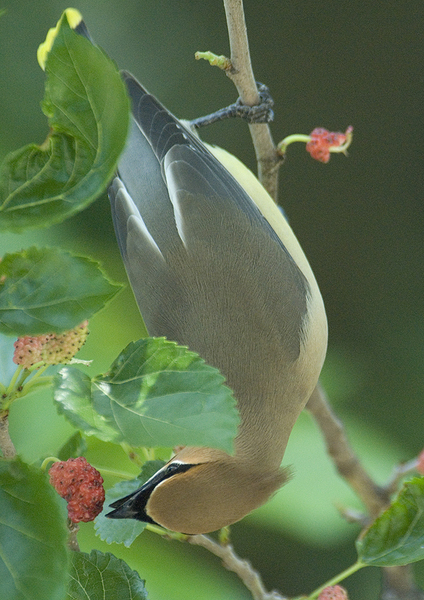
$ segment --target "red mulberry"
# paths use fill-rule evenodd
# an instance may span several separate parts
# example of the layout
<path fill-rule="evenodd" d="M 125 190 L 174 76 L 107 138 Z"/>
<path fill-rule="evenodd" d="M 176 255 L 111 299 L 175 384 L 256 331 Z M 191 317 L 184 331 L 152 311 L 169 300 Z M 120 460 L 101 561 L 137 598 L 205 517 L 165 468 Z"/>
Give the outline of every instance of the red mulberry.
<path fill-rule="evenodd" d="M 84 457 L 80 457 L 64 461 L 59 461 L 53 464 L 49 471 L 50 478 L 50 482 L 62 498 L 68 502 L 68 515 L 70 520 L 75 523 L 82 521 L 85 522 L 92 521 L 101 512 L 105 498 L 105 494 L 103 486 L 103 479 L 98 471 L 88 463 Z"/>

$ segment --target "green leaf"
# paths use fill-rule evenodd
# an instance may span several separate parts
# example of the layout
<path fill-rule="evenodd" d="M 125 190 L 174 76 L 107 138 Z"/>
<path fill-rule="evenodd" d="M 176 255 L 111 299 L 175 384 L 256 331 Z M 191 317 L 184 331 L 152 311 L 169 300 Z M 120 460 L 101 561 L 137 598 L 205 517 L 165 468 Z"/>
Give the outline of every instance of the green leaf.
<path fill-rule="evenodd" d="M 66 443 L 62 445 L 57 455 L 60 461 L 66 461 L 70 458 L 76 458 L 84 455 L 87 450 L 87 444 L 85 440 L 81 435 L 80 431 L 78 431 L 68 439 Z"/>
<path fill-rule="evenodd" d="M 163 338 L 145 338 L 129 344 L 114 362 L 107 374 L 93 379 L 93 406 L 122 437 L 126 442 L 135 447 L 145 446 L 150 447 L 184 445 L 197 445 L 219 448 L 228 452 L 233 452 L 233 440 L 237 433 L 239 417 L 231 390 L 223 384 L 224 379 L 218 370 L 208 365 L 195 353 Z"/>
<path fill-rule="evenodd" d="M 120 437 L 116 430 L 107 423 L 105 419 L 94 410 L 91 400 L 91 378 L 75 367 L 64 367 L 57 374 L 53 382 L 54 392 L 54 400 L 59 414 L 63 414 L 72 425 L 83 432 L 87 435 L 93 435 L 104 441 L 119 441 Z"/>
<path fill-rule="evenodd" d="M 148 600 L 143 580 L 141 580 L 137 572 L 132 570 L 125 562 L 109 553 L 103 553 L 97 550 L 92 550 L 90 554 L 79 552 L 72 552 L 72 564 L 70 581 L 67 599 L 72 600 L 124 600 Z"/>
<path fill-rule="evenodd" d="M 406 483 L 388 509 L 383 512 L 374 522 L 359 538 L 356 543 L 359 559 L 363 564 L 377 566 L 392 566 L 409 564 L 424 559 L 424 477 L 417 477 Z"/>
<path fill-rule="evenodd" d="M 198 445 L 216 447 L 231 453 L 239 421 L 239 417 L 231 391 L 223 383 L 224 379 L 216 369 L 207 365 L 198 355 L 162 338 L 147 338 L 131 344 L 116 358 L 108 374 L 91 379 L 74 367 L 61 368 L 54 381 L 54 397 L 59 413 L 64 414 L 73 425 L 88 435 L 94 435 L 103 441 L 126 442 L 135 447 L 172 447 L 176 445 Z"/>
<path fill-rule="evenodd" d="M 9 600 L 39 600 L 45 598 L 51 600 L 63 600 L 66 590 L 68 562 L 68 554 L 66 549 L 67 531 L 65 526 L 66 517 L 62 501 L 47 481 L 46 475 L 39 470 L 30 467 L 17 459 L 13 461 L 0 460 L 0 597 Z"/>
<path fill-rule="evenodd" d="M 42 145 L 31 144 L 7 156 L 0 170 L 0 230 L 21 231 L 25 229 L 44 226 L 59 222 L 84 209 L 103 192 L 112 177 L 120 154 L 124 147 L 129 123 L 129 101 L 126 90 L 114 63 L 97 47 L 69 27 L 66 17 L 62 16 L 60 28 L 46 62 L 47 79 L 42 107 L 44 113 L 48 118 L 50 133 Z"/>
<path fill-rule="evenodd" d="M 142 532 L 146 526 L 147 523 L 133 519 L 110 519 L 106 518 L 105 514 L 110 511 L 110 504 L 115 501 L 126 496 L 139 488 L 142 484 L 138 478 L 133 480 L 120 482 L 107 491 L 106 494 L 103 512 L 95 518 L 95 527 L 96 533 L 102 541 L 106 541 L 108 544 L 117 543 L 122 543 L 128 548 L 133 542 Z"/>
<path fill-rule="evenodd" d="M 126 496 L 139 488 L 165 464 L 165 461 L 156 460 L 146 462 L 143 466 L 140 475 L 135 479 L 118 483 L 107 491 L 103 510 L 95 520 L 95 530 L 100 539 L 109 543 L 122 543 L 128 548 L 146 527 L 146 523 L 132 519 L 109 519 L 105 517 L 106 513 L 110 511 L 110 504 L 115 501 Z"/>
<path fill-rule="evenodd" d="M 100 268 L 99 263 L 88 258 L 74 255 L 56 248 L 37 249 L 35 246 L 21 252 L 5 255 L 0 263 L 0 333 L 17 335 L 38 335 L 43 333 L 60 332 L 71 329 L 90 317 L 106 305 L 122 286 L 110 281 Z"/>

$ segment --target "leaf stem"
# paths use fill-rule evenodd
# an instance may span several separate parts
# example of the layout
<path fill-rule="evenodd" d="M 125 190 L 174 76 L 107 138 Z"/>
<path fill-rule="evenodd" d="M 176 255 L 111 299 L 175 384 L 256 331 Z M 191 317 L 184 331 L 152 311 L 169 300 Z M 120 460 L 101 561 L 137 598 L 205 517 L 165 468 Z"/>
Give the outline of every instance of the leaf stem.
<path fill-rule="evenodd" d="M 23 369 L 22 365 L 18 365 L 13 376 L 12 377 L 10 382 L 5 391 L 5 395 L 10 395 L 13 390 L 14 390 L 16 382 L 21 373 Z"/>
<path fill-rule="evenodd" d="M 145 529 L 162 537 L 174 540 L 183 542 L 188 540 L 189 536 L 185 534 L 180 533 L 171 531 L 156 525 L 151 524 L 147 524 Z"/>
<path fill-rule="evenodd" d="M 146 460 L 148 461 L 155 460 L 155 449 L 153 448 L 143 447 L 142 450 Z M 139 459 L 138 455 L 134 455 L 137 456 Z"/>
<path fill-rule="evenodd" d="M 300 142 L 307 143 L 311 141 L 311 137 L 309 135 L 301 134 L 291 134 L 283 139 L 282 141 L 278 143 L 277 148 L 278 152 L 284 155 L 286 151 L 287 146 L 295 142 Z"/>
<path fill-rule="evenodd" d="M 367 565 L 358 560 L 358 561 L 334 577 L 329 580 L 324 584 L 312 592 L 307 598 L 307 600 L 313 600 L 319 596 L 319 595 L 326 587 L 333 586 L 340 582 Z"/>
<path fill-rule="evenodd" d="M 31 392 L 36 387 L 46 386 L 50 384 L 53 378 L 49 377 L 43 378 L 39 377 L 45 372 L 49 365 L 45 365 L 40 362 L 27 369 L 23 369 L 21 364 L 18 366 L 4 394 L 3 407 L 2 405 L 3 410 L 8 410 L 13 401 L 17 399 L 25 396 Z M 32 375 L 35 369 L 39 369 L 37 371 L 28 382 L 24 385 L 25 380 Z"/>
<path fill-rule="evenodd" d="M 128 473 L 119 471 L 113 469 L 109 469 L 102 467 L 94 465 L 91 465 L 95 468 L 102 474 L 106 474 L 114 476 L 120 478 L 124 480 L 131 480 L 137 477 L 133 474 Z"/>
<path fill-rule="evenodd" d="M 2 408 L 7 412 L 13 401 L 19 397 L 21 389 L 25 380 L 30 374 L 27 369 L 22 369 L 22 365 L 19 365 L 14 374 L 8 387 L 6 391 L 6 396 L 4 399 Z"/>
<path fill-rule="evenodd" d="M 60 460 L 56 457 L 55 457 L 52 456 L 45 458 L 40 467 L 41 470 L 45 471 L 47 466 L 49 462 L 53 462 L 54 463 L 59 461 Z"/>
<path fill-rule="evenodd" d="M 40 367 L 33 375 L 31 379 L 26 383 L 20 395 L 20 397 L 24 396 L 30 393 L 31 390 L 34 385 L 38 387 L 44 384 L 46 387 L 52 382 L 53 378 L 49 376 L 49 377 L 42 378 L 41 375 L 47 370 L 50 365 L 44 365 Z M 33 368 L 35 365 L 28 370 L 29 374 L 33 373 Z"/>

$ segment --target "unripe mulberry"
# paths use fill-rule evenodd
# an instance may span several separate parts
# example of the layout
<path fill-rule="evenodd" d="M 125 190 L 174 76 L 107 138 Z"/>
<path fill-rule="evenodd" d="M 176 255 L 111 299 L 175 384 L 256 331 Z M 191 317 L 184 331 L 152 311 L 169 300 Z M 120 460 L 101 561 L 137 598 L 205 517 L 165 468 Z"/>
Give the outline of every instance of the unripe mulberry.
<path fill-rule="evenodd" d="M 43 347 L 42 356 L 42 360 L 47 364 L 52 364 L 69 363 L 74 356 L 81 348 L 85 342 L 88 334 L 88 321 L 86 320 L 78 326 L 61 334 L 50 334 Z"/>
<path fill-rule="evenodd" d="M 62 364 L 69 363 L 85 342 L 88 335 L 88 322 L 87 320 L 76 327 L 61 334 L 52 333 L 35 336 L 26 336 L 19 338 L 14 344 L 15 349 L 13 360 L 16 364 L 22 365 L 24 368 L 28 368 L 37 363 L 42 362 L 46 365 Z"/>

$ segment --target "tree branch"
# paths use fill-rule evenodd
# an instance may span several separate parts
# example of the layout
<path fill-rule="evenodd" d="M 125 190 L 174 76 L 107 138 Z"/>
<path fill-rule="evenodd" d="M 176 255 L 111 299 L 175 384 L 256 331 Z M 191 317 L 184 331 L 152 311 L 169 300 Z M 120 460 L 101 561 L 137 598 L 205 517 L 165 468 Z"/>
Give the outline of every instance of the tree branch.
<path fill-rule="evenodd" d="M 68 528 L 69 532 L 68 543 L 68 548 L 72 551 L 80 552 L 80 548 L 78 543 L 77 534 L 79 530 L 79 526 L 78 523 L 74 523 L 68 519 Z"/>
<path fill-rule="evenodd" d="M 245 19 L 242 0 L 224 0 L 229 37 L 232 68 L 225 71 L 231 79 L 238 91 L 242 103 L 248 106 L 253 106 L 260 103 L 260 100 L 251 63 Z M 278 154 L 272 138 L 270 129 L 267 124 L 250 124 L 249 127 L 258 165 L 258 177 L 273 199 L 277 202 L 278 190 L 278 169 L 281 164 L 281 158 Z"/>
<path fill-rule="evenodd" d="M 380 487 L 370 477 L 349 444 L 343 424 L 332 411 L 325 392 L 319 383 L 313 393 L 306 407 L 317 423 L 325 439 L 327 450 L 339 473 L 349 484 L 367 508 L 371 518 L 375 519 L 381 511 L 387 507 L 390 501 L 390 495 L 393 491 L 391 486 Z M 384 583 L 381 598 L 383 600 L 424 600 L 424 593 L 415 586 L 410 565 L 399 567 L 386 567 L 382 569 Z"/>
<path fill-rule="evenodd" d="M 16 451 L 12 441 L 9 434 L 8 411 L 0 413 L 0 448 L 5 459 L 10 459 L 16 457 Z"/>
<path fill-rule="evenodd" d="M 349 444 L 343 425 L 333 412 L 322 387 L 318 384 L 309 401 L 306 408 L 314 418 L 322 432 L 327 446 L 327 450 L 339 473 L 349 484 L 367 508 L 370 518 L 375 518 L 389 504 L 390 490 L 377 485 L 367 473 Z M 242 0 L 224 0 L 231 54 L 231 68 L 225 69 L 227 74 L 236 86 L 242 103 L 249 106 L 258 105 L 260 101 L 251 62 Z M 251 592 L 255 600 L 279 600 L 283 597 L 276 592 L 267 593 L 264 588 L 259 575 L 248 562 L 237 557 L 231 546 L 223 546 L 206 536 L 193 536 L 189 538 L 190 543 L 200 545 L 221 558 L 228 569 L 236 573 Z M 277 203 L 278 189 L 278 170 L 282 159 L 278 156 L 268 124 L 250 124 L 249 127 L 258 165 L 258 178 Z M 382 598 L 388 600 L 390 593 L 395 593 L 394 600 L 424 600 L 424 596 L 418 594 L 411 575 L 412 571 L 410 566 L 395 568 L 383 568 L 385 587 Z"/>
<path fill-rule="evenodd" d="M 251 593 L 254 600 L 285 600 L 285 598 L 276 591 L 268 592 L 265 589 L 259 574 L 251 565 L 247 560 L 240 559 L 236 554 L 231 544 L 222 545 L 206 535 L 195 535 L 187 537 L 187 541 L 191 544 L 201 546 L 221 559 L 225 568 L 237 574 L 246 587 Z"/>
<path fill-rule="evenodd" d="M 306 406 L 306 408 L 314 418 L 322 433 L 326 442 L 327 450 L 339 473 L 346 480 L 362 501 L 367 508 L 370 516 L 375 518 L 387 504 L 389 500 L 385 491 L 375 484 L 363 467 L 349 444 L 343 424 L 336 416 L 332 410 L 322 386 L 318 384 Z"/>

